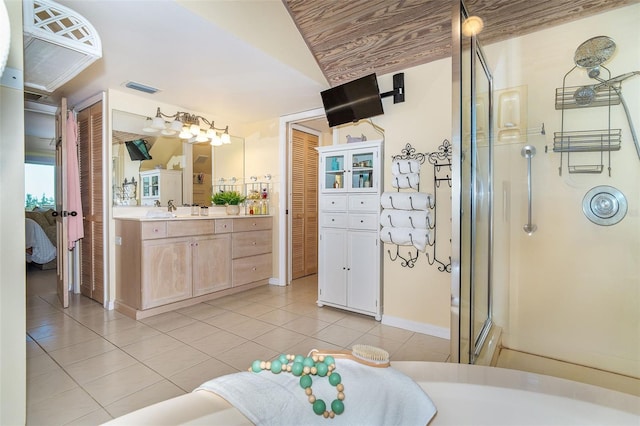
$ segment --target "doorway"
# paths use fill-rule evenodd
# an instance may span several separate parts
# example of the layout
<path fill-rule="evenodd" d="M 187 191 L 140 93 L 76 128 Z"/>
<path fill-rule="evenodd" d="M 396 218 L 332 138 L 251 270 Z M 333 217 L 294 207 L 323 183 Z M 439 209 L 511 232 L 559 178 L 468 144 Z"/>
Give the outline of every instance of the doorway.
<path fill-rule="evenodd" d="M 291 248 L 292 280 L 300 278 L 317 273 L 318 259 L 318 154 L 316 149 L 319 144 L 319 133 L 296 125 L 292 127 L 291 138 L 291 211 L 290 215 L 291 227 Z"/>
<path fill-rule="evenodd" d="M 317 136 L 319 146 L 323 145 L 323 137 L 332 132 L 327 123 L 325 113 L 323 108 L 316 109 L 288 115 L 280 118 L 279 132 L 280 136 L 279 147 L 279 157 L 287 160 L 281 162 L 280 175 L 287 178 L 280 181 L 279 192 L 286 195 L 286 209 L 280 209 L 278 216 L 278 221 L 284 228 L 286 232 L 280 232 L 278 238 L 279 252 L 283 254 L 278 261 L 278 275 L 280 279 L 280 285 L 289 285 L 293 278 L 293 254 L 295 250 L 293 246 L 293 190 L 293 172 L 292 167 L 294 162 L 293 155 L 292 138 L 294 129 Z M 314 258 L 317 265 L 317 193 L 316 191 L 315 248 Z M 317 192 L 317 164 L 315 164 L 316 175 L 313 179 L 309 177 L 307 187 L 312 186 Z M 312 256 L 311 251 L 304 256 L 308 258 Z M 296 188 L 296 192 L 301 191 Z"/>

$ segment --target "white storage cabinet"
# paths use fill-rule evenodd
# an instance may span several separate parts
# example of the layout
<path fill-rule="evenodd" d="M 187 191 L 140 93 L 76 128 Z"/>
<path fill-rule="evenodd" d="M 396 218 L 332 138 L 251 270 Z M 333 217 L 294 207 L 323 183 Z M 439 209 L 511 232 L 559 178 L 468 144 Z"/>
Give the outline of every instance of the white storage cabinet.
<path fill-rule="evenodd" d="M 383 149 L 382 140 L 350 144 L 319 147 L 319 240 L 318 263 L 318 306 L 326 305 L 373 316 L 380 321 L 382 313 L 381 270 L 382 245 L 379 240 L 380 195 L 382 187 L 382 167 Z"/>

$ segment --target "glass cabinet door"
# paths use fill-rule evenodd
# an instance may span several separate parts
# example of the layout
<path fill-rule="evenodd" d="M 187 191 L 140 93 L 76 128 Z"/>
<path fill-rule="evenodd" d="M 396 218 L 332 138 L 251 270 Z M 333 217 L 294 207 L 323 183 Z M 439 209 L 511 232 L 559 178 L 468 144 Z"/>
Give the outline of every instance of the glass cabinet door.
<path fill-rule="evenodd" d="M 353 151 L 351 155 L 351 167 L 350 188 L 356 190 L 369 191 L 377 188 L 377 156 L 375 150 L 362 150 L 358 151 Z"/>
<path fill-rule="evenodd" d="M 150 180 L 148 176 L 142 178 L 142 195 L 143 197 L 147 197 L 150 196 Z"/>
<path fill-rule="evenodd" d="M 324 176 L 323 189 L 328 191 L 335 190 L 341 190 L 345 188 L 345 177 L 346 173 L 345 168 L 345 155 L 338 153 L 330 153 L 325 156 L 324 161 L 324 167 L 323 171 Z"/>
<path fill-rule="evenodd" d="M 157 175 L 153 175 L 155 176 L 151 176 L 151 188 L 152 196 L 158 196 L 159 194 L 159 176 Z"/>

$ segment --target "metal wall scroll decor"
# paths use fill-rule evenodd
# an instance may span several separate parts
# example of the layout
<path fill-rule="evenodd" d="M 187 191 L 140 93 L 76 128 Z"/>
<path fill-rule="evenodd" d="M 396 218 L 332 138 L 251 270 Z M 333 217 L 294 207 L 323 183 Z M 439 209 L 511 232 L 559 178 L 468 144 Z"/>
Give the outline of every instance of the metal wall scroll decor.
<path fill-rule="evenodd" d="M 433 194 L 431 194 L 431 203 L 429 207 L 432 211 L 433 216 L 428 221 L 429 238 L 425 254 L 429 265 L 437 264 L 438 271 L 451 273 L 451 255 L 447 256 L 448 260 L 444 261 L 438 255 L 436 241 L 438 211 L 437 194 L 441 188 L 451 188 L 452 184 L 451 178 L 452 162 L 452 147 L 451 142 L 445 139 L 435 152 L 427 153 L 417 152 L 415 148 L 409 143 L 402 149 L 400 154 L 392 156 L 392 160 L 413 160 L 418 161 L 421 165 L 428 161 L 433 167 Z M 400 252 L 400 245 L 396 245 L 396 251 L 394 255 L 390 249 L 386 250 L 389 256 L 392 261 L 401 260 L 401 266 L 406 267 L 413 268 L 419 257 L 419 250 L 409 249 L 405 257 Z M 448 184 L 446 186 L 442 185 L 444 183 Z"/>

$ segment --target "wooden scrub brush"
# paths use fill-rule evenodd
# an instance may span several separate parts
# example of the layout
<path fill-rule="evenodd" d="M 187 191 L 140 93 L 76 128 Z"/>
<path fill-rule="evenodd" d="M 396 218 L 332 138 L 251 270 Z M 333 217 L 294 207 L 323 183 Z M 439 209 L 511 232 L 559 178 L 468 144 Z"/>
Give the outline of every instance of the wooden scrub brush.
<path fill-rule="evenodd" d="M 390 366 L 390 358 L 389 353 L 385 350 L 374 346 L 359 344 L 352 345 L 352 351 L 344 350 L 333 350 L 329 349 L 325 350 L 312 349 L 309 354 L 309 356 L 316 355 L 331 356 L 335 358 L 349 359 L 368 366 L 382 368 Z"/>

